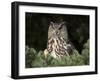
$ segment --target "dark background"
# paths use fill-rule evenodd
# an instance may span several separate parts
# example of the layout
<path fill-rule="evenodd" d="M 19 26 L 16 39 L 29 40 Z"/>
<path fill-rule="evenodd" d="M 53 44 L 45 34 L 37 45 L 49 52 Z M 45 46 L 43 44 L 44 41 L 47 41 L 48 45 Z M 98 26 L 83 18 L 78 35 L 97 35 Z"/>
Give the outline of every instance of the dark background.
<path fill-rule="evenodd" d="M 48 28 L 51 21 L 56 22 L 64 21 L 66 22 L 66 26 L 68 30 L 68 34 L 69 38 L 79 52 L 81 52 L 81 51 L 83 48 L 84 43 L 89 39 L 89 16 L 87 15 L 71 15 L 65 14 L 67 15 L 61 14 L 52 14 L 36 13 L 26 13 L 26 46 L 28 46 L 34 48 L 38 51 L 46 49 L 47 40 L 48 34 Z"/>

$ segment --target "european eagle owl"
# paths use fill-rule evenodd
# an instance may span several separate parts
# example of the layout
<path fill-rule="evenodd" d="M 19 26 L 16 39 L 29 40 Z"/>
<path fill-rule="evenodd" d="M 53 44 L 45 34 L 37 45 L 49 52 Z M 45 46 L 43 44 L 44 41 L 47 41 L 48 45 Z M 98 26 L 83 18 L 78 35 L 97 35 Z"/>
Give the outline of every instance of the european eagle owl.
<path fill-rule="evenodd" d="M 45 55 L 49 54 L 53 57 L 56 58 L 60 58 L 66 55 L 67 56 L 69 56 L 71 52 L 74 48 L 72 44 L 70 42 L 68 38 L 68 33 L 66 25 L 64 21 L 59 23 L 50 22 L 49 28 L 48 31 L 48 38 L 47 45 L 47 49 L 45 49 L 44 53 Z"/>

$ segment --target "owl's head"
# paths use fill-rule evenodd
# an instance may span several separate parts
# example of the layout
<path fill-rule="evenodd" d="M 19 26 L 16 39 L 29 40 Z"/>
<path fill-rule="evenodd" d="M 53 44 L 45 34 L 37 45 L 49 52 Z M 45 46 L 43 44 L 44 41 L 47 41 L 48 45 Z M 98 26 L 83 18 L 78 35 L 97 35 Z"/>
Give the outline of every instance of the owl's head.
<path fill-rule="evenodd" d="M 56 34 L 60 34 L 61 30 L 65 27 L 65 22 L 64 21 L 59 23 L 50 22 L 50 24 L 49 29 L 50 29 L 52 33 Z"/>

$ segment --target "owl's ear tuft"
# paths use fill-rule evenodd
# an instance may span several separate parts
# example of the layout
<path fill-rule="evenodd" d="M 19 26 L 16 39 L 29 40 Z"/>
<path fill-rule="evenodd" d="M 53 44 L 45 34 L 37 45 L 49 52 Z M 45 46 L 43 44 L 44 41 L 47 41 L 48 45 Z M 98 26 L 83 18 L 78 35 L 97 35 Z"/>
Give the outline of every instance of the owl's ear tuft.
<path fill-rule="evenodd" d="M 66 25 L 66 22 L 64 21 L 60 23 L 61 28 L 63 25 Z"/>
<path fill-rule="evenodd" d="M 62 24 L 60 25 L 63 25 L 67 23 L 64 21 L 60 23 Z"/>
<path fill-rule="evenodd" d="M 50 24 L 53 25 L 53 22 L 51 20 Z"/>

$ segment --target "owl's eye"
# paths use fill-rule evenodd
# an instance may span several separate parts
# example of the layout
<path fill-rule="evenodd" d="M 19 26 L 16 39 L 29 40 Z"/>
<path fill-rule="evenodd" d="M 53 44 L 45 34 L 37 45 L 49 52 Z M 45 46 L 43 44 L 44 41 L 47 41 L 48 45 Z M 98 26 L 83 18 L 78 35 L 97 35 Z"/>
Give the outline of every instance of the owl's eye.
<path fill-rule="evenodd" d="M 62 22 L 61 24 L 60 22 L 60 27 L 58 28 L 59 30 L 62 29 L 62 28 L 65 24 L 67 22 Z"/>
<path fill-rule="evenodd" d="M 62 27 L 61 25 L 59 28 L 59 31 Z"/>

